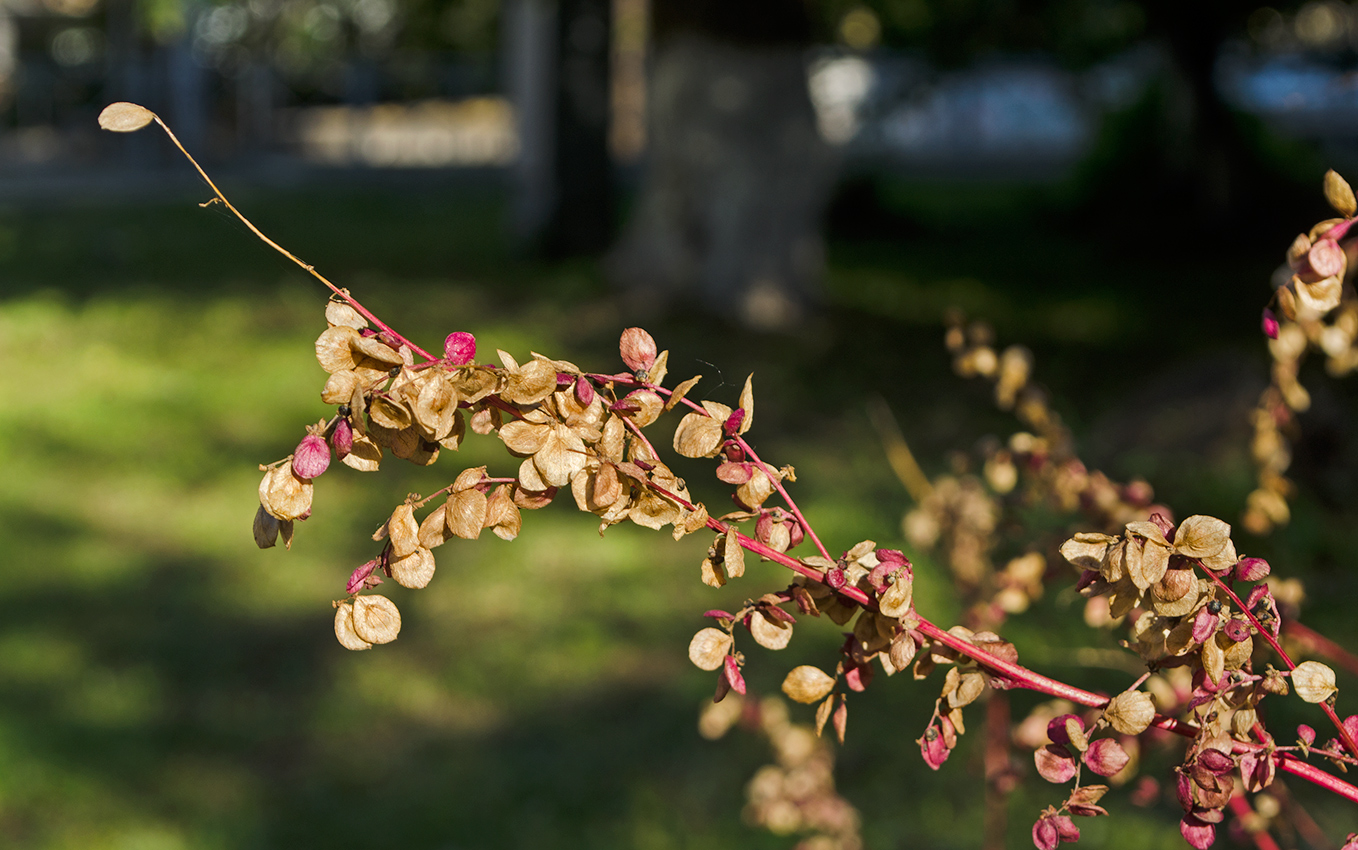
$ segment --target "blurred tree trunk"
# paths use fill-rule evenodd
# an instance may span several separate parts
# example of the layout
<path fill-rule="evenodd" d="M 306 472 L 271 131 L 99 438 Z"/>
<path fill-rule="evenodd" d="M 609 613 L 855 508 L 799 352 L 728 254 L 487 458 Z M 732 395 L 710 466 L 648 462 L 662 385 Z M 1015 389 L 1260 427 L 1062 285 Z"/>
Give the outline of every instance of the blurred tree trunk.
<path fill-rule="evenodd" d="M 609 112 L 610 0 L 516 0 L 506 8 L 506 74 L 510 95 L 516 108 L 521 149 L 515 176 L 514 230 L 519 241 L 532 249 L 554 256 L 600 252 L 607 246 L 612 234 L 613 205 L 611 167 L 607 144 Z"/>
<path fill-rule="evenodd" d="M 831 153 L 819 136 L 807 87 L 804 52 L 810 43 L 811 24 L 801 0 L 749 0 L 735 5 L 709 0 L 653 0 L 654 51 L 648 85 L 649 159 L 636 209 L 608 263 L 609 276 L 627 292 L 634 306 L 653 312 L 676 300 L 696 301 L 726 317 L 760 328 L 790 327 L 814 299 L 824 262 L 820 220 L 834 171 Z"/>

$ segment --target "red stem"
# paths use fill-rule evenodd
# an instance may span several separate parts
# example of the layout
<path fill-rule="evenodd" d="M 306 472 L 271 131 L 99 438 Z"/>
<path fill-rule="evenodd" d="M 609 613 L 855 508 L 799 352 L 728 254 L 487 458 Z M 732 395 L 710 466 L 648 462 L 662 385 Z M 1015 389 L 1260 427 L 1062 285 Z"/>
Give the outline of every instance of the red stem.
<path fill-rule="evenodd" d="M 780 477 L 773 468 L 761 460 L 751 445 L 740 436 L 734 438 L 738 445 L 761 467 L 806 533 L 811 539 L 822 556 L 829 560 L 834 560 L 798 507 L 780 481 Z"/>

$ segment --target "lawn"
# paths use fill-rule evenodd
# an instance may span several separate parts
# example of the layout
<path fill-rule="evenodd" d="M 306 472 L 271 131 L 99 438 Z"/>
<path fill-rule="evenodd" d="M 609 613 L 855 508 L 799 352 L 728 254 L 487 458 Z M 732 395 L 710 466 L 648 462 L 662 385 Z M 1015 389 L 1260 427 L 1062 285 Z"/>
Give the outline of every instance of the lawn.
<path fill-rule="evenodd" d="M 362 654 L 342 651 L 331 634 L 332 607 L 351 569 L 377 552 L 368 536 L 405 493 L 435 491 L 468 465 L 513 468 L 485 437 L 428 470 L 389 464 L 371 477 L 337 465 L 317 482 L 315 517 L 300 525 L 292 551 L 255 549 L 250 533 L 260 464 L 287 455 L 307 425 L 327 414 L 311 343 L 323 327 L 324 292 L 221 214 L 181 198 L 0 210 L 0 448 L 5 617 L 0 622 L 0 845 L 24 848 L 428 848 L 493 847 L 778 848 L 794 844 L 742 823 L 743 784 L 769 754 L 750 734 L 710 743 L 696 735 L 696 711 L 714 683 L 684 657 L 702 613 L 781 586 L 787 577 L 766 563 L 720 591 L 697 580 L 707 540 L 615 527 L 600 541 L 595 523 L 564 503 L 527 517 L 520 539 L 452 543 L 439 551 L 439 574 L 426 592 L 390 591 L 405 615 L 401 640 Z M 700 392 L 731 403 L 752 371 L 760 406 L 753 438 L 768 459 L 797 466 L 795 494 L 833 550 L 867 538 L 898 548 L 908 498 L 887 467 L 864 410 L 871 395 L 886 399 L 931 474 L 990 432 L 1006 436 L 1016 426 L 989 406 L 984 389 L 951 376 L 940 341 L 943 311 L 954 303 L 995 321 L 1002 340 L 1029 343 L 1060 407 L 1098 462 L 1116 476 L 1147 475 L 1170 503 L 1234 519 L 1249 483 L 1242 426 L 1229 404 L 1261 386 L 1267 365 L 1254 326 L 1272 265 L 1291 235 L 1226 263 L 1156 278 L 1160 258 L 1115 256 L 1118 247 L 1014 226 L 984 246 L 947 224 L 902 241 L 835 241 L 822 316 L 796 336 L 738 332 L 692 313 L 653 325 L 676 380 L 701 372 Z M 602 370 L 616 369 L 616 335 L 627 323 L 592 262 L 535 263 L 515 258 L 500 234 L 503 207 L 491 186 L 442 184 L 417 189 L 225 188 L 265 231 L 354 292 L 385 319 L 429 348 L 453 329 L 475 332 L 482 353 L 539 351 Z M 968 744 L 935 776 L 920 763 L 917 747 L 938 683 L 892 678 L 856 700 L 838 781 L 863 814 L 868 847 L 976 847 L 980 833 L 980 754 Z M 1308 621 L 1355 643 L 1345 598 L 1354 598 L 1351 465 L 1349 473 L 1305 480 L 1296 524 L 1249 549 L 1318 585 Z M 1054 592 L 1011 633 L 1026 661 L 1078 677 L 1065 646 L 1092 640 L 1069 593 Z M 1122 796 L 1085 834 L 1095 846 L 1155 846 L 1178 834 L 1173 804 L 1137 809 Z M 827 621 L 805 621 L 789 652 L 751 651 L 750 687 L 769 694 L 795 663 L 830 664 L 840 634 Z M 1060 795 L 1033 777 L 1011 800 L 1011 844 L 1022 847 L 1033 816 Z M 919 606 L 947 622 L 949 579 L 924 553 L 910 552 L 920 565 Z M 1351 457 L 1352 390 L 1331 382 L 1322 393 L 1342 441 L 1328 464 Z M 1334 837 L 1358 828 L 1355 812 L 1320 800 L 1313 811 Z M 710 505 L 725 498 L 703 466 L 679 469 Z M 1081 682 L 1115 689 L 1125 674 L 1093 670 Z M 1203 375 L 1221 398 L 1202 416 Z"/>

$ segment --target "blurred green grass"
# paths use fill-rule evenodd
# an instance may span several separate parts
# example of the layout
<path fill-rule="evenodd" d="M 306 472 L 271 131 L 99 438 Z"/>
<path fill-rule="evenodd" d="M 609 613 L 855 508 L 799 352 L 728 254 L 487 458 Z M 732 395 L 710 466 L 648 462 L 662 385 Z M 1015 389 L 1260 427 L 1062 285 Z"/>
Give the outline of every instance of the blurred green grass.
<path fill-rule="evenodd" d="M 287 454 L 307 424 L 325 415 L 311 342 L 323 326 L 324 293 L 212 208 L 146 203 L 0 211 L 0 399 L 0 525 L 6 545 L 0 648 L 0 844 L 22 848 L 523 847 L 786 847 L 792 844 L 741 823 L 742 785 L 768 753 L 749 735 L 711 744 L 696 736 L 696 709 L 713 684 L 683 653 L 702 612 L 781 585 L 786 578 L 769 565 L 719 592 L 697 582 L 705 542 L 616 527 L 604 539 L 566 503 L 526 517 L 520 540 L 448 544 L 429 590 L 391 593 L 405 615 L 401 640 L 366 653 L 344 653 L 330 634 L 331 606 L 350 570 L 376 550 L 367 536 L 405 492 L 435 490 L 468 465 L 505 466 L 490 440 L 476 440 L 427 471 L 393 463 L 371 478 L 339 466 L 318 480 L 315 517 L 300 525 L 293 552 L 255 550 L 249 530 L 260 464 Z M 707 374 L 699 390 L 729 402 L 752 370 L 759 399 L 758 444 L 768 459 L 797 465 L 803 507 L 836 550 L 868 537 L 895 547 L 907 499 L 887 469 L 862 409 L 869 393 L 886 397 L 931 473 L 947 468 L 947 452 L 1014 429 L 978 388 L 951 377 L 939 342 L 942 312 L 956 303 L 996 323 L 1002 340 L 1030 343 L 1059 406 L 1115 475 L 1148 474 L 1171 503 L 1230 515 L 1249 481 L 1242 446 L 1171 444 L 1138 455 L 1106 420 L 1124 421 L 1130 396 L 1185 361 L 1220 350 L 1249 370 L 1264 368 L 1251 324 L 1270 268 L 1245 251 L 1226 267 L 1177 269 L 1174 311 L 1145 296 L 1153 261 L 1110 263 L 1108 245 L 1015 227 L 978 246 L 972 234 L 942 226 L 912 241 L 834 244 L 825 308 L 807 331 L 782 338 L 732 330 L 705 316 L 676 314 L 649 328 L 672 351 L 671 375 Z M 452 329 L 474 331 L 482 352 L 537 350 L 607 369 L 626 321 L 590 262 L 536 264 L 515 259 L 500 235 L 498 196 L 476 188 L 451 200 L 445 188 L 398 194 L 373 190 L 242 191 L 234 198 L 268 233 L 357 294 L 389 322 L 431 345 Z M 937 685 L 893 679 L 855 702 L 838 781 L 863 814 L 868 847 L 974 847 L 980 839 L 980 762 L 970 739 L 939 775 L 923 769 L 915 746 Z M 1352 597 L 1350 511 L 1322 488 L 1303 493 L 1299 520 L 1265 550 L 1334 591 L 1315 607 L 1315 624 L 1351 638 L 1354 630 L 1336 595 Z M 1020 651 L 1094 687 L 1118 688 L 1122 673 L 1075 670 L 1063 649 L 1091 639 L 1066 594 L 1054 593 L 1011 630 Z M 771 693 L 793 663 L 828 663 L 840 636 L 828 622 L 806 621 L 790 653 L 751 652 L 750 686 Z M 1120 799 L 1114 821 L 1081 824 L 1100 847 L 1178 841 L 1171 807 L 1140 811 Z M 948 579 L 921 557 L 919 604 L 943 622 L 952 615 Z M 1011 801 L 1013 846 L 1055 791 L 1031 780 Z M 1229 284 L 1247 293 L 1210 327 L 1192 306 Z M 1355 827 L 1353 813 L 1318 800 L 1317 816 L 1337 835 Z M 696 463 L 679 469 L 709 505 L 724 498 Z M 1162 401 L 1138 439 L 1154 444 L 1177 408 Z M 1202 291 L 1185 283 L 1223 277 Z"/>

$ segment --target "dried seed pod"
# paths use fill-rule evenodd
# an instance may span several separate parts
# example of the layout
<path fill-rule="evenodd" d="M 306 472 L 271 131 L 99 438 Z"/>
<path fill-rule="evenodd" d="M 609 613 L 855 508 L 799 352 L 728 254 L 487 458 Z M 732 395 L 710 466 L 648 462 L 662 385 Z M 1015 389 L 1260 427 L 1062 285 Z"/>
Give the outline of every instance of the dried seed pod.
<path fill-rule="evenodd" d="M 293 474 L 291 460 L 269 470 L 265 475 L 259 487 L 260 502 L 268 513 L 280 520 L 295 520 L 309 514 L 312 503 L 313 486 L 309 480 L 302 479 Z"/>
<path fill-rule="evenodd" d="M 634 372 L 643 372 L 649 370 L 655 364 L 657 356 L 657 346 L 653 337 L 643 329 L 636 327 L 624 329 L 620 339 L 620 354 L 625 364 Z"/>
<path fill-rule="evenodd" d="M 751 616 L 749 628 L 756 642 L 768 649 L 775 650 L 780 650 L 786 647 L 790 641 L 793 630 L 792 624 L 771 618 L 762 611 L 755 611 Z"/>
<path fill-rule="evenodd" d="M 403 504 L 396 507 L 386 525 L 386 529 L 390 540 L 393 558 L 401 558 L 408 556 L 419 548 L 419 525 L 414 518 L 413 507 L 409 504 Z"/>
<path fill-rule="evenodd" d="M 363 595 L 355 598 L 353 602 L 353 629 L 360 639 L 373 644 L 384 644 L 395 640 L 401 628 L 401 617 L 398 609 L 388 598 L 378 595 Z"/>
<path fill-rule="evenodd" d="M 1145 731 L 1154 719 L 1155 713 L 1153 701 L 1148 694 L 1138 691 L 1126 691 L 1113 698 L 1105 709 L 1104 716 L 1118 733 L 1129 735 L 1138 735 Z"/>
<path fill-rule="evenodd" d="M 1358 203 L 1355 199 L 1354 193 L 1348 182 L 1332 169 L 1325 172 L 1323 186 L 1326 199 L 1337 212 L 1346 217 L 1353 217 L 1358 210 Z"/>
<path fill-rule="evenodd" d="M 314 479 L 325 472 L 330 462 L 330 449 L 323 437 L 316 435 L 308 435 L 302 439 L 294 451 L 293 462 L 293 471 L 300 479 Z"/>
<path fill-rule="evenodd" d="M 343 326 L 352 328 L 356 330 L 361 330 L 368 327 L 368 321 L 351 305 L 342 301 L 331 300 L 326 303 L 325 316 L 328 323 L 333 326 Z"/>
<path fill-rule="evenodd" d="M 1291 674 L 1293 688 L 1299 697 L 1309 703 L 1322 703 L 1337 691 L 1335 672 L 1327 665 L 1314 661 L 1306 661 L 1296 667 Z"/>
<path fill-rule="evenodd" d="M 453 332 L 445 338 L 445 357 L 455 365 L 463 366 L 471 363 L 475 360 L 476 346 L 475 338 L 471 333 L 463 332 Z"/>
<path fill-rule="evenodd" d="M 1221 552 L 1229 542 L 1230 525 L 1221 520 L 1210 516 L 1194 515 L 1184 520 L 1175 530 L 1174 551 L 1186 557 L 1199 559 L 1211 557 Z"/>
<path fill-rule="evenodd" d="M 714 456 L 723 439 L 722 424 L 724 418 L 720 421 L 714 418 L 695 411 L 686 415 L 676 429 L 673 443 L 675 451 L 686 457 L 697 458 Z"/>
<path fill-rule="evenodd" d="M 790 699 L 803 704 L 812 704 L 829 695 L 835 685 L 835 679 L 816 667 L 808 665 L 801 665 L 789 672 L 782 685 L 782 690 Z"/>
<path fill-rule="evenodd" d="M 130 102 L 115 102 L 105 107 L 98 117 L 99 126 L 103 129 L 114 132 L 126 133 L 136 131 L 146 126 L 156 118 L 155 114 L 144 107 Z"/>
<path fill-rule="evenodd" d="M 721 667 L 724 659 L 733 643 L 732 635 L 719 629 L 708 627 L 697 632 L 692 639 L 689 648 L 689 658 L 693 664 L 703 670 L 714 671 Z"/>
<path fill-rule="evenodd" d="M 486 522 L 488 506 L 488 500 L 485 494 L 476 489 L 469 489 L 451 494 L 445 505 L 445 520 L 449 531 L 457 537 L 470 540 L 477 539 Z"/>
<path fill-rule="evenodd" d="M 519 507 L 515 504 L 510 485 L 501 485 L 488 496 L 484 527 L 490 528 L 495 535 L 506 541 L 514 540 L 521 531 L 522 519 Z"/>
<path fill-rule="evenodd" d="M 435 572 L 435 560 L 431 550 L 421 546 L 405 557 L 391 560 L 389 565 L 391 570 L 392 578 L 404 587 L 415 589 L 421 589 L 428 585 Z"/>
<path fill-rule="evenodd" d="M 370 649 L 374 644 L 359 636 L 355 629 L 352 603 L 347 603 L 337 606 L 334 622 L 334 630 L 338 641 L 345 648 L 351 650 L 363 650 Z"/>

